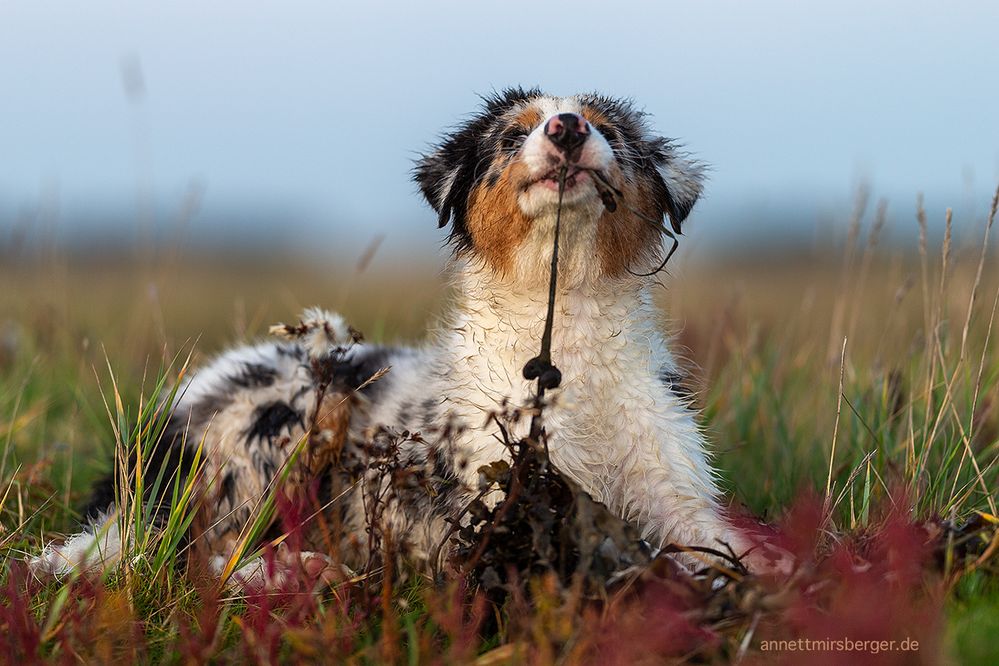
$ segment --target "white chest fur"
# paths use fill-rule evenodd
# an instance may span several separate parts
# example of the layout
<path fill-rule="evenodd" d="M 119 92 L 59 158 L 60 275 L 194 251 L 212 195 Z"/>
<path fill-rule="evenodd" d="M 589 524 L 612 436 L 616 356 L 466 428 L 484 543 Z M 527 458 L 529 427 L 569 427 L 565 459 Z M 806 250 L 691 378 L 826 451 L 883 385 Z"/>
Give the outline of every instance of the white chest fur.
<path fill-rule="evenodd" d="M 719 531 L 715 488 L 693 412 L 658 379 L 662 369 L 674 369 L 675 363 L 658 328 L 650 296 L 637 281 L 618 281 L 595 285 L 584 283 L 560 292 L 556 304 L 551 357 L 564 376 L 561 387 L 549 394 L 552 403 L 543 417 L 555 466 L 621 515 L 642 525 L 646 535 L 655 542 L 670 538 L 702 541 Z M 524 364 L 539 352 L 547 295 L 545 289 L 521 290 L 503 287 L 467 266 L 460 274 L 455 310 L 434 347 L 434 390 L 445 399 L 445 410 L 468 428 L 454 444 L 467 461 L 467 481 L 473 482 L 478 466 L 508 456 L 489 415 L 509 406 L 530 406 L 535 386 L 521 376 Z M 509 424 L 513 437 L 527 435 L 529 416 Z"/>

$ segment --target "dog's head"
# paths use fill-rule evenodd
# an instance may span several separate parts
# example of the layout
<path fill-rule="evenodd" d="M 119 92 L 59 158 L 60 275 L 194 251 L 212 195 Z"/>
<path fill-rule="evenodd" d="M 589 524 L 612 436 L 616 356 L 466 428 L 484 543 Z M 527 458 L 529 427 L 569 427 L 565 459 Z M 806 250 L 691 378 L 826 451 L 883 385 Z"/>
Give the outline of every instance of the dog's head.
<path fill-rule="evenodd" d="M 481 110 L 443 139 L 441 146 L 418 161 L 414 177 L 437 214 L 441 228 L 451 223 L 450 240 L 457 253 L 476 258 L 494 271 L 523 279 L 547 274 L 543 259 L 551 253 L 551 229 L 558 203 L 558 173 L 563 166 L 567 171 L 562 208 L 564 261 L 587 266 L 581 273 L 612 277 L 654 268 L 662 252 L 663 220 L 677 233 L 702 190 L 702 168 L 679 153 L 673 142 L 651 132 L 643 114 L 628 101 L 590 94 L 556 98 L 535 90 L 510 89 L 485 99 Z"/>

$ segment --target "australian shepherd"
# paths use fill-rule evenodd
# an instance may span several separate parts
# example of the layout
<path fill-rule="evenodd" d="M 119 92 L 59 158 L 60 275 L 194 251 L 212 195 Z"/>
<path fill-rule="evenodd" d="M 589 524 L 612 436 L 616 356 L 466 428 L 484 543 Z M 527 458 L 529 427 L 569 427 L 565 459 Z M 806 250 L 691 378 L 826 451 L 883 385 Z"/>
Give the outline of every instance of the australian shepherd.
<path fill-rule="evenodd" d="M 555 223 L 561 209 L 557 288 L 551 342 L 552 358 L 561 373 L 561 385 L 545 394 L 544 423 L 552 464 L 596 499 L 636 526 L 653 548 L 671 543 L 747 552 L 750 540 L 726 518 L 703 434 L 652 301 L 667 234 L 678 232 L 702 191 L 703 169 L 671 140 L 658 135 L 631 102 L 591 93 L 561 98 L 535 90 L 512 89 L 486 98 L 481 109 L 417 162 L 413 176 L 448 235 L 453 255 L 446 269 L 454 292 L 446 315 L 421 347 L 380 346 L 360 342 L 341 317 L 314 309 L 284 331 L 295 339 L 230 349 L 181 383 L 169 422 L 146 469 L 166 466 L 168 478 L 188 472 L 202 446 L 198 488 L 204 527 L 191 536 L 208 549 L 211 568 L 218 575 L 227 572 L 248 520 L 297 450 L 293 478 L 316 495 L 322 508 L 336 513 L 338 562 L 362 567 L 373 496 L 394 482 L 396 469 L 418 470 L 424 480 L 394 494 L 380 513 L 398 548 L 417 567 L 428 567 L 470 498 L 479 493 L 479 467 L 509 457 L 508 440 L 528 435 L 538 383 L 524 378 L 524 364 L 536 355 L 545 324 Z M 116 518 L 117 485 L 111 477 L 96 491 L 86 530 L 31 560 L 35 572 L 56 574 L 111 565 L 128 549 Z M 369 462 L 373 443 L 394 441 L 394 467 Z M 295 554 L 308 564 L 327 562 L 329 554 L 317 539 L 311 551 Z M 244 581 L 264 575 L 252 562 L 235 573 Z"/>

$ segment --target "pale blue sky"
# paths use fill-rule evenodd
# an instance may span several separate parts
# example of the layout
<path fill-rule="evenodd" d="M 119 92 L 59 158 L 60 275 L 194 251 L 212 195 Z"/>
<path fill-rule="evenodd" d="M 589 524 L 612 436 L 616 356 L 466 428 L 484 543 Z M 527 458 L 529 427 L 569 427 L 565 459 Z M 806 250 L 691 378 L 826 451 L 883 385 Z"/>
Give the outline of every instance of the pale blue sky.
<path fill-rule="evenodd" d="M 0 231 L 43 202 L 55 203 L 63 232 L 90 231 L 110 210 L 133 212 L 143 186 L 153 192 L 162 221 L 175 213 L 192 181 L 204 185 L 202 212 L 191 221 L 188 234 L 212 233 L 212 224 L 246 225 L 248 232 L 309 238 L 309 243 L 358 245 L 377 232 L 389 233 L 388 247 L 434 247 L 435 222 L 407 178 L 411 158 L 476 103 L 476 94 L 513 84 L 538 85 L 560 94 L 589 90 L 633 97 L 654 116 L 654 124 L 712 166 L 711 182 L 690 223 L 699 239 L 734 239 L 756 232 L 772 211 L 801 210 L 796 229 L 813 235 L 817 217 L 843 215 L 857 183 L 866 179 L 905 221 L 917 192 L 924 191 L 932 208 L 953 205 L 970 217 L 981 216 L 999 173 L 999 2 L 853 1 L 573 2 L 305 2 L 145 2 L 94 0 L 86 2 L 0 1 Z M 147 90 L 140 104 L 130 103 L 122 84 L 122 62 L 139 61 Z"/>

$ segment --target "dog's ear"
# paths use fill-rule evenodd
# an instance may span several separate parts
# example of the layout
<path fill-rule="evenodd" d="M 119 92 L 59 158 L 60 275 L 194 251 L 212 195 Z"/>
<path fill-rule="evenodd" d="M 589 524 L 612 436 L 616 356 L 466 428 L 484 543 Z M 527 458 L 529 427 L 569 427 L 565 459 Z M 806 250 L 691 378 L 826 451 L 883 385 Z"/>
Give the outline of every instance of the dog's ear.
<path fill-rule="evenodd" d="M 486 115 L 480 115 L 463 125 L 446 137 L 437 149 L 419 159 L 414 169 L 413 178 L 418 184 L 425 198 L 438 215 L 438 227 L 442 228 L 451 223 L 448 241 L 456 252 L 467 250 L 472 243 L 466 222 L 468 199 L 487 160 L 482 154 L 481 139 L 489 123 Z"/>
<path fill-rule="evenodd" d="M 461 243 L 466 237 L 465 218 L 468 198 L 479 179 L 488 168 L 496 147 L 496 139 L 490 139 L 490 129 L 507 110 L 541 93 L 536 89 L 509 88 L 482 98 L 483 105 L 479 112 L 446 136 L 436 149 L 418 160 L 413 172 L 413 177 L 430 205 L 438 213 L 438 224 L 441 228 L 452 222 L 451 237 Z"/>
<path fill-rule="evenodd" d="M 450 140 L 434 152 L 419 159 L 413 172 L 413 176 L 426 200 L 438 215 L 438 227 L 443 228 L 450 221 L 456 202 L 456 194 L 455 187 L 458 183 L 458 176 L 461 170 L 461 161 Z"/>
<path fill-rule="evenodd" d="M 684 157 L 674 156 L 659 169 L 660 174 L 666 186 L 667 197 L 665 203 L 665 209 L 669 218 L 671 226 L 676 233 L 681 233 L 681 225 L 688 216 L 703 190 L 704 174 L 704 167 L 700 164 Z"/>
<path fill-rule="evenodd" d="M 696 202 L 702 193 L 706 167 L 701 163 L 680 152 L 674 143 L 667 139 L 657 139 L 652 144 L 651 157 L 657 175 L 663 186 L 659 198 L 662 209 L 668 218 L 674 232 L 681 233 L 682 222 L 687 218 Z"/>

